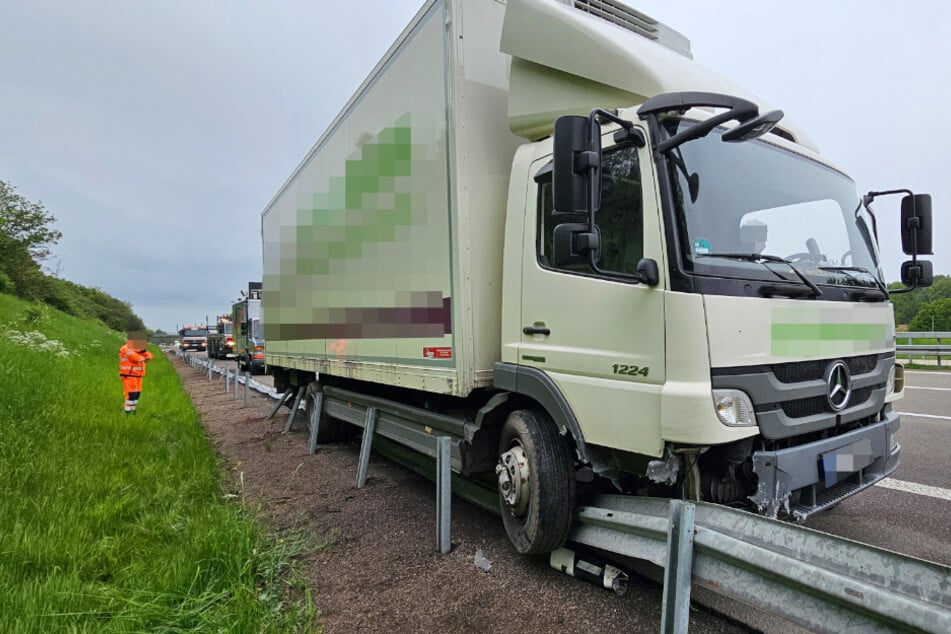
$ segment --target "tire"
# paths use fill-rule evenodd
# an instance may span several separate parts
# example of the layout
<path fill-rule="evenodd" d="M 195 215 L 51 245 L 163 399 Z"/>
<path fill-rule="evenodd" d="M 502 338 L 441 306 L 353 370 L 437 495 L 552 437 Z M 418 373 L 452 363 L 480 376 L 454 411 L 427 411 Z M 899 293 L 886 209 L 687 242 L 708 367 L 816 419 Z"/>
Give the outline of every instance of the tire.
<path fill-rule="evenodd" d="M 499 447 L 499 461 L 496 471 L 499 476 L 499 494 L 501 515 L 508 537 L 519 553 L 526 554 L 549 553 L 562 545 L 567 537 L 574 518 L 576 487 L 572 458 L 567 445 L 559 434 L 552 419 L 541 410 L 517 410 L 508 415 L 502 429 Z M 521 484 L 515 493 L 516 480 L 525 480 L 528 484 Z"/>

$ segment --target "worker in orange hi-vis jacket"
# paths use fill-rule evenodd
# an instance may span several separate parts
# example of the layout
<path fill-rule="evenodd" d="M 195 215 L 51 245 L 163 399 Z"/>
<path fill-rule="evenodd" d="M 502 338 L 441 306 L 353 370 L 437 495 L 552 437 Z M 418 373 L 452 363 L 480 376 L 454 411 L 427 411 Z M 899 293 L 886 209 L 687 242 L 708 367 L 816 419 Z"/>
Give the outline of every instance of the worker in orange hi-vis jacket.
<path fill-rule="evenodd" d="M 119 373 L 122 381 L 125 397 L 124 410 L 127 415 L 135 414 L 136 408 L 142 387 L 142 378 L 146 373 L 146 362 L 153 360 L 153 355 L 146 350 L 147 343 L 145 333 L 133 332 L 128 334 L 128 341 L 119 349 Z"/>

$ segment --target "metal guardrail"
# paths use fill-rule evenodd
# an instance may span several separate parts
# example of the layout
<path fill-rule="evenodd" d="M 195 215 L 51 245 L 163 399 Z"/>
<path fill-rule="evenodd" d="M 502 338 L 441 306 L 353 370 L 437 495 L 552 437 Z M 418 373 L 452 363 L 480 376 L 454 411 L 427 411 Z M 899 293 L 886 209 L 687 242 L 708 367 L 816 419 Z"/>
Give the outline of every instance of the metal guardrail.
<path fill-rule="evenodd" d="M 782 617 L 817 632 L 891 632 L 898 631 L 951 632 L 951 568 L 758 515 L 709 503 L 609 495 L 599 497 L 579 510 L 579 518 L 569 538 L 574 542 L 625 556 L 647 560 L 665 568 L 665 578 L 662 632 L 686 632 L 691 582 Z"/>
<path fill-rule="evenodd" d="M 579 510 L 569 541 L 627 557 L 643 559 L 665 568 L 661 632 L 687 632 L 691 583 L 787 619 L 819 633 L 919 631 L 945 634 L 951 631 L 951 568 L 754 514 L 709 503 L 604 494 Z M 437 468 L 437 549 L 444 553 L 449 552 L 450 516 L 450 443 L 448 438 L 439 438 Z M 284 405 L 290 409 L 287 429 L 292 423 L 301 400 L 239 375 L 233 379 L 235 399 L 239 379 L 250 387 L 279 400 L 271 416 Z M 231 372 L 185 352 L 185 362 L 211 376 L 218 371 L 228 393 Z M 319 415 L 313 411 L 308 423 L 312 447 Z M 361 445 L 361 470 L 364 474 L 369 444 L 366 437 Z"/>
<path fill-rule="evenodd" d="M 943 344 L 942 341 L 951 341 L 951 332 L 945 331 L 934 331 L 930 332 L 902 332 L 896 333 L 896 356 L 907 356 L 909 362 L 914 361 L 914 356 L 919 355 L 927 357 L 937 357 L 937 367 L 942 368 L 942 357 L 951 357 L 951 344 Z M 935 344 L 917 344 L 913 341 L 922 339 L 937 340 Z M 907 342 L 902 345 L 901 341 Z"/>
<path fill-rule="evenodd" d="M 287 433 L 291 430 L 299 412 L 307 407 L 303 401 L 304 389 L 290 389 L 282 394 L 269 387 L 251 379 L 250 371 L 244 377 L 240 371 L 224 367 L 216 367 L 214 360 L 200 357 L 184 352 L 176 351 L 190 367 L 207 374 L 210 382 L 214 373 L 219 374 L 226 393 L 231 393 L 237 398 L 239 382 L 244 384 L 244 405 L 247 406 L 249 389 L 254 389 L 276 400 L 276 404 L 266 419 L 271 419 L 283 407 L 287 407 L 289 411 L 283 431 Z M 438 435 L 425 435 L 426 439 L 432 441 L 431 451 L 426 451 L 420 442 L 409 443 L 396 432 L 395 437 L 422 453 L 435 459 L 436 499 L 436 542 L 439 553 L 446 554 L 451 551 L 452 439 L 443 433 Z M 387 425 L 393 425 L 392 415 L 380 417 L 376 408 L 369 406 L 362 409 L 362 417 L 343 416 L 345 420 L 364 429 L 359 459 L 356 486 L 359 490 L 365 485 L 370 454 L 375 438 L 395 434 Z M 310 435 L 309 453 L 314 455 L 322 409 L 326 407 L 324 394 L 320 393 L 306 423 Z M 382 418 L 383 428 L 382 433 L 376 429 L 378 418 Z M 429 421 L 437 425 L 438 421 Z M 458 455 L 458 446 L 455 451 Z"/>

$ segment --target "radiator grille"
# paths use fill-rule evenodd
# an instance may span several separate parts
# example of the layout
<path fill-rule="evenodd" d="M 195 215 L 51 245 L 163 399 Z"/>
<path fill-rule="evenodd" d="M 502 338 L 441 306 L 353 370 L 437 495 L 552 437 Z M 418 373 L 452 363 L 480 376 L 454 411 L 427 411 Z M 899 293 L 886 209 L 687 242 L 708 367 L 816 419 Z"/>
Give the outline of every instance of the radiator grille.
<path fill-rule="evenodd" d="M 822 379 L 831 361 L 825 360 L 816 360 L 772 365 L 771 369 L 778 380 L 783 383 L 792 383 Z M 852 375 L 866 374 L 874 370 L 878 360 L 878 356 L 874 354 L 844 359 Z"/>
<path fill-rule="evenodd" d="M 800 418 L 813 415 L 833 412 L 828 403 L 827 397 L 823 396 L 819 396 L 786 401 L 781 404 L 783 411 L 789 418 Z M 850 398 L 850 406 L 866 402 L 870 397 L 873 387 L 868 387 L 854 390 Z"/>

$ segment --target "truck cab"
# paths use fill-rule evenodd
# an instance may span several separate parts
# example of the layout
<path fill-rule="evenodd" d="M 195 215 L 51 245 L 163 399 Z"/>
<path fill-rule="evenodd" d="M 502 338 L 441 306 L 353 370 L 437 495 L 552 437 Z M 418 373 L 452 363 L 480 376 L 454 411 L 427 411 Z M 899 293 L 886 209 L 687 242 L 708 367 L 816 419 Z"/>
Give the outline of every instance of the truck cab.
<path fill-rule="evenodd" d="M 196 351 L 205 351 L 207 347 L 207 336 L 208 332 L 204 327 L 192 326 L 187 326 L 179 330 L 179 334 L 181 338 L 180 348 L 183 352 Z"/>
<path fill-rule="evenodd" d="M 521 148 L 513 164 L 506 234 L 502 376 L 508 384 L 534 380 L 568 404 L 562 426 L 584 442 L 580 449 L 598 474 L 613 479 L 620 488 L 645 486 L 624 474 L 643 472 L 655 485 L 681 482 L 687 496 L 727 504 L 751 504 L 767 515 L 789 514 L 801 521 L 892 473 L 899 466 L 898 417 L 891 404 L 902 395 L 902 367 L 895 362 L 893 313 L 880 265 L 876 219 L 848 176 L 777 125 L 783 113 L 760 114 L 756 105 L 735 96 L 705 93 L 662 94 L 635 108 L 563 118 L 556 124 L 553 137 Z M 930 269 L 916 255 L 930 252 L 930 230 L 907 229 L 908 221 L 930 227 L 930 198 L 907 193 L 902 206 L 909 287 L 930 284 Z"/>

